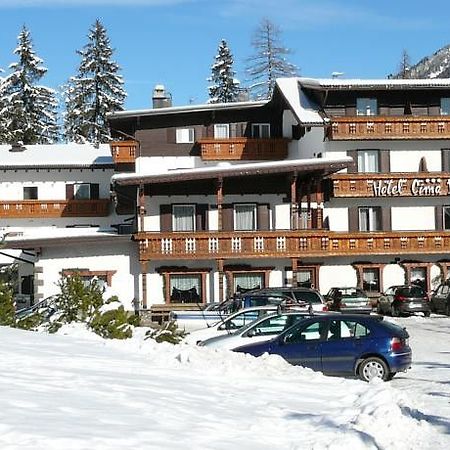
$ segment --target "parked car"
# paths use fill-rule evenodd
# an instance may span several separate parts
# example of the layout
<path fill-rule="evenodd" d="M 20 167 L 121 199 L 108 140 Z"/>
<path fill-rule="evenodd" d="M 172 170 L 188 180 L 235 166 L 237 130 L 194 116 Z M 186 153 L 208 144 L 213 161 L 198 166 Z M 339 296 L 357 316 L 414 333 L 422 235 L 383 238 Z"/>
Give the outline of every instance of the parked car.
<path fill-rule="evenodd" d="M 305 318 L 269 341 L 252 343 L 235 348 L 233 351 L 247 353 L 257 357 L 265 353 L 279 355 L 293 365 L 299 365 L 331 375 L 357 376 L 364 381 L 369 381 L 374 378 L 389 380 L 398 372 L 406 371 L 411 366 L 412 352 L 408 342 L 409 335 L 405 328 L 384 320 L 382 316 L 376 315 L 338 314 L 324 314 Z"/>
<path fill-rule="evenodd" d="M 391 314 L 392 316 L 409 315 L 420 312 L 429 317 L 431 313 L 429 299 L 427 294 L 422 287 L 412 284 L 410 285 L 399 285 L 389 287 L 380 297 L 378 302 L 377 311 L 382 314 Z"/>
<path fill-rule="evenodd" d="M 355 287 L 332 287 L 325 296 L 328 310 L 333 311 L 333 310 L 351 313 L 357 313 L 370 314 L 373 310 L 371 301 L 367 295 L 362 289 Z"/>
<path fill-rule="evenodd" d="M 252 299 L 255 301 L 259 298 L 269 295 L 274 297 L 278 296 L 286 299 L 290 299 L 299 306 L 303 306 L 306 308 L 310 306 L 315 311 L 323 311 L 325 308 L 325 301 L 320 292 L 312 288 L 300 287 L 270 287 L 266 288 L 263 288 L 250 291 L 242 295 L 242 299 Z"/>
<path fill-rule="evenodd" d="M 298 321 L 311 316 L 307 311 L 289 311 L 285 312 L 271 314 L 260 318 L 234 332 L 215 337 L 201 341 L 198 345 L 216 349 L 226 349 L 230 350 L 236 347 L 252 342 L 259 342 L 268 340 L 285 330 Z"/>
<path fill-rule="evenodd" d="M 215 323 L 208 327 L 193 331 L 186 336 L 183 342 L 195 344 L 199 342 L 213 337 L 231 333 L 250 323 L 264 315 L 276 312 L 280 307 L 276 305 L 264 305 L 266 306 L 251 307 L 240 310 Z"/>
<path fill-rule="evenodd" d="M 438 286 L 438 287 L 433 293 L 430 298 L 430 308 L 432 312 L 440 312 L 450 316 L 450 282 L 446 281 Z"/>
<path fill-rule="evenodd" d="M 170 312 L 168 320 L 175 321 L 178 328 L 187 332 L 191 332 L 209 327 L 227 318 L 232 313 L 240 310 L 246 308 L 269 305 L 275 306 L 293 303 L 290 297 L 266 294 L 258 296 L 245 296 L 228 300 L 210 309 L 204 309 L 200 308 L 189 310 L 175 310 Z"/>

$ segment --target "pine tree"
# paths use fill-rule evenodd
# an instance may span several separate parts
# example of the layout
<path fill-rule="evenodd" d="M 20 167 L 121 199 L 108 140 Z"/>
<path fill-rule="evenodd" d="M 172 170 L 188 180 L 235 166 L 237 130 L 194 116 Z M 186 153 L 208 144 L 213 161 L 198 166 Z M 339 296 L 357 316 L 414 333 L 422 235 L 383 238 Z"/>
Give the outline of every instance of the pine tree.
<path fill-rule="evenodd" d="M 285 56 L 292 53 L 289 49 L 283 46 L 280 40 L 281 30 L 267 19 L 263 19 L 254 34 L 251 44 L 255 50 L 255 54 L 247 59 L 247 66 L 246 71 L 252 84 L 250 89 L 254 97 L 260 99 L 271 97 L 275 84 L 276 78 L 297 76 L 298 68 L 286 60 Z"/>
<path fill-rule="evenodd" d="M 94 144 L 104 143 L 111 139 L 106 118 L 107 113 L 124 109 L 123 105 L 126 94 L 123 87 L 123 79 L 118 73 L 120 69 L 119 65 L 111 59 L 113 52 L 106 30 L 98 19 L 95 23 L 91 28 L 88 35 L 88 42 L 83 49 L 77 52 L 81 58 L 77 75 L 70 78 L 67 86 L 65 99 L 66 111 L 64 119 L 65 136 L 68 141 L 81 142 L 90 142 Z"/>
<path fill-rule="evenodd" d="M 42 144 L 55 142 L 58 138 L 57 115 L 57 103 L 55 92 L 49 88 L 37 84 L 48 70 L 42 66 L 43 60 L 36 55 L 33 49 L 32 41 L 29 30 L 24 26 L 18 37 L 18 47 L 13 51 L 18 57 L 18 61 L 9 65 L 11 73 L 3 80 L 0 103 L 2 120 L 3 124 L 0 138 L 2 143 Z"/>
<path fill-rule="evenodd" d="M 239 82 L 235 78 L 235 73 L 233 70 L 233 56 L 229 48 L 225 39 L 222 39 L 218 48 L 218 53 L 215 57 L 215 61 L 211 68 L 212 76 L 207 80 L 214 84 L 208 87 L 210 100 L 209 103 L 223 103 L 234 102 L 238 100 L 239 90 Z"/>
<path fill-rule="evenodd" d="M 399 66 L 398 78 L 405 79 L 411 78 L 410 77 L 410 70 L 411 66 L 410 57 L 407 51 L 403 50 L 401 57 L 401 60 Z"/>

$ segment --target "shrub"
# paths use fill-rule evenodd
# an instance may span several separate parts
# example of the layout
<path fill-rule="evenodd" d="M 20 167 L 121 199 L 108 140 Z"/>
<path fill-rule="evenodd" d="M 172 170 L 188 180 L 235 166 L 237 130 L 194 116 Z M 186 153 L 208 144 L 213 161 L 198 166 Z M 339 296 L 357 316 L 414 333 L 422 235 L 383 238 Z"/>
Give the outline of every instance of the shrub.
<path fill-rule="evenodd" d="M 156 328 L 148 331 L 145 336 L 145 339 L 154 339 L 157 343 L 166 342 L 173 344 L 179 344 L 186 335 L 184 331 L 177 328 L 175 321 L 170 321 L 165 323 L 164 323 Z"/>
<path fill-rule="evenodd" d="M 15 326 L 15 309 L 12 291 L 11 290 L 8 285 L 1 281 L 0 282 L 0 325 L 9 326 Z"/>

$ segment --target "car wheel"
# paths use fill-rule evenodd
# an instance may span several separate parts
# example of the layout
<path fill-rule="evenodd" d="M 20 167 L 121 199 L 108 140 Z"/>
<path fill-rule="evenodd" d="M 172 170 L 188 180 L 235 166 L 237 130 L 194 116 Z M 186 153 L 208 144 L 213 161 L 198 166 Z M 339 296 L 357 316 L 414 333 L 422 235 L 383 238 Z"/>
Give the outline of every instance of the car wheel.
<path fill-rule="evenodd" d="M 424 314 L 425 317 L 430 317 L 430 313 L 431 315 L 430 311 L 425 311 Z"/>
<path fill-rule="evenodd" d="M 391 313 L 392 317 L 399 317 L 400 314 L 399 313 L 398 309 L 394 306 L 392 306 L 391 309 Z"/>
<path fill-rule="evenodd" d="M 396 374 L 396 372 L 391 372 L 391 374 L 390 372 L 386 378 L 386 381 L 389 381 L 393 379 L 393 378 Z"/>
<path fill-rule="evenodd" d="M 445 308 L 445 314 L 448 316 L 450 316 L 450 304 L 447 304 Z"/>
<path fill-rule="evenodd" d="M 381 359 L 377 357 L 369 357 L 362 361 L 358 369 L 358 373 L 361 380 L 368 382 L 375 378 L 380 378 L 386 382 L 389 378 L 389 372 L 387 364 Z"/>

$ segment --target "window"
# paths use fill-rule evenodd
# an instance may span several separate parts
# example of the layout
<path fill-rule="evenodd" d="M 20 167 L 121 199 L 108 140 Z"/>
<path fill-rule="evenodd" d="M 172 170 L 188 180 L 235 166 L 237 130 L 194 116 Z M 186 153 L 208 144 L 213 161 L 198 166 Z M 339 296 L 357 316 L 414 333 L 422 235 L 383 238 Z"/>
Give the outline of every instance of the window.
<path fill-rule="evenodd" d="M 298 269 L 297 272 L 296 276 L 297 280 L 297 286 L 311 288 L 313 284 L 313 270 L 311 269 Z"/>
<path fill-rule="evenodd" d="M 410 274 L 410 283 L 415 284 L 418 286 L 422 287 L 423 289 L 427 289 L 428 284 L 427 275 L 427 268 L 425 267 L 411 267 Z"/>
<path fill-rule="evenodd" d="M 377 231 L 381 230 L 381 207 L 361 207 L 358 209 L 359 221 L 359 231 Z"/>
<path fill-rule="evenodd" d="M 257 289 L 261 288 L 265 286 L 264 281 L 264 273 L 247 272 L 245 273 L 235 273 L 233 277 L 233 281 L 234 293 L 245 292 L 250 290 Z"/>
<path fill-rule="evenodd" d="M 234 204 L 234 229 L 237 231 L 249 231 L 256 230 L 257 223 L 256 222 L 256 204 Z"/>
<path fill-rule="evenodd" d="M 202 279 L 200 274 L 169 274 L 170 303 L 197 303 L 201 302 L 202 294 Z"/>
<path fill-rule="evenodd" d="M 282 316 L 271 317 L 261 322 L 256 326 L 250 328 L 250 332 L 251 332 L 255 335 L 259 336 L 268 335 L 272 335 L 281 333 L 286 327 L 289 317 L 288 315 L 280 315 Z M 288 321 L 292 325 L 292 321 Z"/>
<path fill-rule="evenodd" d="M 356 111 L 358 116 L 369 116 L 376 115 L 377 113 L 377 100 L 373 98 L 358 98 L 357 100 Z"/>
<path fill-rule="evenodd" d="M 187 143 L 194 143 L 194 128 L 177 128 L 176 131 L 176 143 L 184 144 Z"/>
<path fill-rule="evenodd" d="M 229 124 L 215 124 L 214 127 L 214 138 L 219 139 L 228 139 L 229 137 Z"/>
<path fill-rule="evenodd" d="M 33 186 L 31 187 L 24 187 L 23 190 L 23 199 L 26 200 L 34 200 L 38 199 L 38 188 Z"/>
<path fill-rule="evenodd" d="M 443 226 L 445 230 L 450 230 L 450 206 L 444 206 L 443 209 Z"/>
<path fill-rule="evenodd" d="M 375 173 L 380 172 L 380 154 L 379 150 L 359 150 L 357 154 L 357 162 L 358 172 Z"/>
<path fill-rule="evenodd" d="M 173 231 L 195 231 L 195 205 L 172 205 L 172 227 Z"/>
<path fill-rule="evenodd" d="M 297 327 L 290 332 L 286 334 L 285 339 L 285 343 L 297 343 L 305 341 L 320 340 L 326 328 L 327 325 L 325 321 L 315 321 L 305 327 L 301 326 Z"/>
<path fill-rule="evenodd" d="M 90 184 L 88 183 L 81 183 L 77 184 L 74 184 L 74 198 L 78 200 L 83 200 L 92 198 L 91 197 L 90 188 Z"/>
<path fill-rule="evenodd" d="M 380 268 L 362 268 L 362 282 L 363 286 L 362 287 L 364 291 L 369 292 L 380 292 Z"/>
<path fill-rule="evenodd" d="M 86 287 L 93 281 L 95 280 L 100 287 L 104 289 L 107 286 L 111 286 L 113 275 L 117 272 L 112 270 L 100 271 L 92 271 L 88 269 L 62 269 L 62 276 L 69 276 L 71 277 L 76 276 L 80 277 Z"/>
<path fill-rule="evenodd" d="M 259 124 L 252 124 L 252 137 L 255 138 L 270 138 L 270 124 L 266 123 L 261 123 Z"/>
<path fill-rule="evenodd" d="M 440 109 L 441 115 L 450 115 L 450 98 L 441 98 L 441 102 Z"/>

